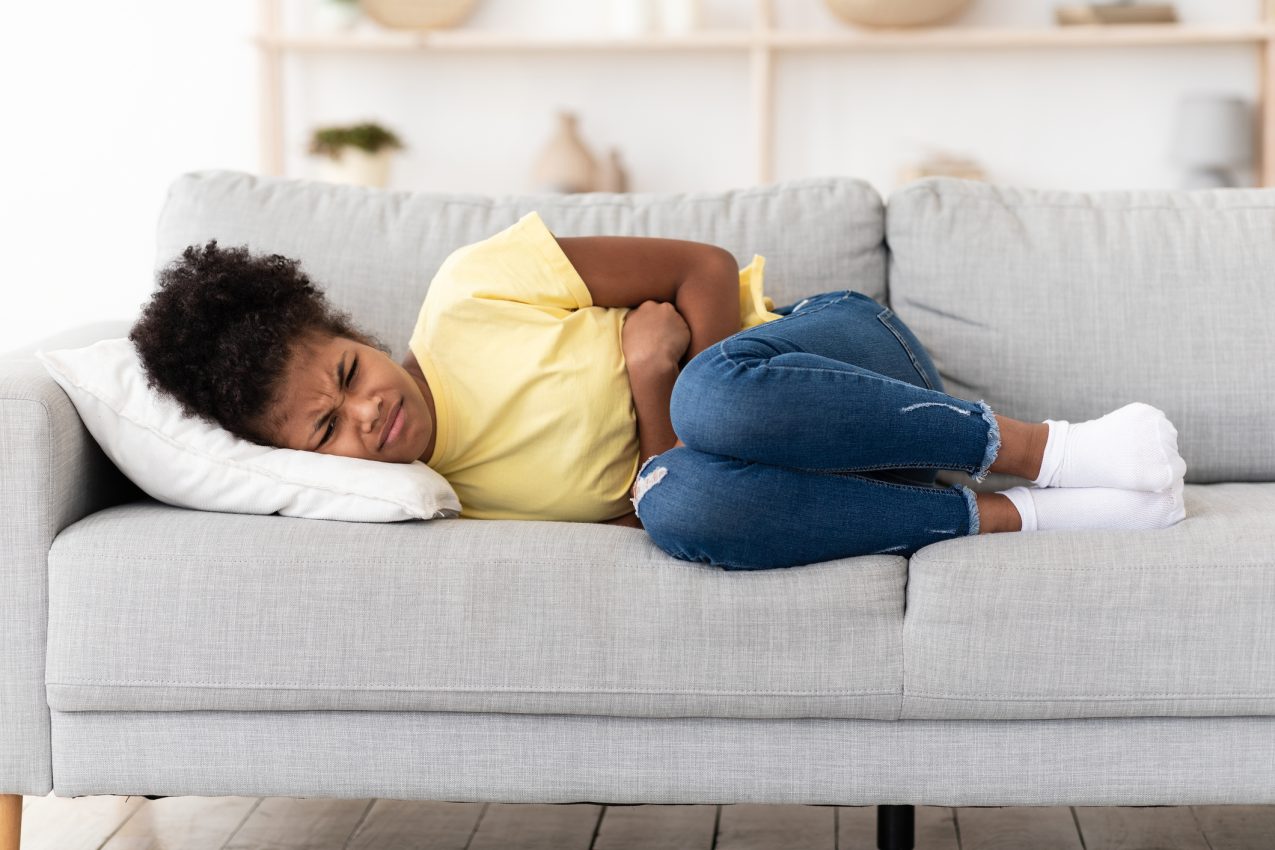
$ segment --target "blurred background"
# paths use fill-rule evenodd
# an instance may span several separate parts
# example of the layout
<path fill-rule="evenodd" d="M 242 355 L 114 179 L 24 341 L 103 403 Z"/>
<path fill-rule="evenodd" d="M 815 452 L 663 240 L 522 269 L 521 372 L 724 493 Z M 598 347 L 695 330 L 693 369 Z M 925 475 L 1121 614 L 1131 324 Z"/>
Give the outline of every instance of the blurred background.
<path fill-rule="evenodd" d="M 6 183 L 1 211 L 7 263 L 0 349 L 15 348 L 74 324 L 134 316 L 154 286 L 155 227 L 169 182 L 186 170 L 225 169 L 425 191 L 495 195 L 559 191 L 685 192 L 739 188 L 802 177 L 849 175 L 869 181 L 883 197 L 920 175 L 951 174 L 1018 186 L 1082 190 L 1196 188 L 1262 185 L 1260 126 L 1271 35 L 1260 0 L 1184 0 L 1171 4 L 1065 4 L 1040 0 L 435 0 L 231 0 L 196 4 L 135 0 L 7 5 L 0 33 Z"/>

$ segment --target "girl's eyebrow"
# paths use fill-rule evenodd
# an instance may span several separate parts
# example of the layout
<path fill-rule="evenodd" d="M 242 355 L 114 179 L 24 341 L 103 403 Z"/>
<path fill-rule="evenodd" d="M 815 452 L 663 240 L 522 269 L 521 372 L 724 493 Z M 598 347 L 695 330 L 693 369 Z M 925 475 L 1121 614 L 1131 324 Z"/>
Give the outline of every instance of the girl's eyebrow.
<path fill-rule="evenodd" d="M 344 379 L 345 369 L 344 365 L 345 357 L 347 352 L 342 352 L 341 358 L 334 373 L 336 377 L 336 384 L 338 392 L 344 383 Z M 331 415 L 335 408 L 327 408 L 322 414 L 314 423 L 309 438 L 313 439 L 314 435 L 319 429 L 327 418 Z"/>

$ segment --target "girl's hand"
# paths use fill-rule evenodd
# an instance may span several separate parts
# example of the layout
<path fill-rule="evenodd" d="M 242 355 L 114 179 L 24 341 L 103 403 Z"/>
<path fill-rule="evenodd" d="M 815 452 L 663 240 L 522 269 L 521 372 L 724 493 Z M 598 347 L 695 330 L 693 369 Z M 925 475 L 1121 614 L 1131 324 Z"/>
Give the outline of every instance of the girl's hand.
<path fill-rule="evenodd" d="M 677 369 L 678 365 L 689 346 L 691 338 L 690 328 L 672 303 L 649 300 L 643 302 L 626 315 L 622 330 L 622 348 L 628 369 Z"/>

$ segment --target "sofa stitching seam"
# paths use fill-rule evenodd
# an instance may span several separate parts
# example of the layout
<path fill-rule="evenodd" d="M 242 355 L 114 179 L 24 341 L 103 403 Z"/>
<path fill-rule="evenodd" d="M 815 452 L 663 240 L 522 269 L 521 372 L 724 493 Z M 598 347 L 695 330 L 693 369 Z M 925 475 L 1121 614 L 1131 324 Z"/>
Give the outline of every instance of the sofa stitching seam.
<path fill-rule="evenodd" d="M 654 688 L 569 689 L 523 688 L 502 686 L 476 687 L 443 686 L 427 687 L 384 685 L 369 685 L 350 687 L 337 687 L 314 683 L 242 683 L 139 680 L 129 683 L 87 679 L 88 680 L 48 681 L 45 685 L 62 686 L 75 686 L 97 684 L 113 687 L 144 687 L 154 685 L 181 685 L 191 687 L 239 688 L 246 687 L 292 687 L 334 691 L 397 690 L 421 692 L 450 691 L 479 693 L 492 691 L 522 693 L 584 694 L 631 693 L 708 695 L 745 694 L 752 696 L 803 696 L 807 695 L 828 696 L 894 696 L 899 693 L 898 689 L 874 691 L 839 691 L 805 690 L 760 692 L 748 689 L 732 690 L 701 690 Z"/>
<path fill-rule="evenodd" d="M 907 696 L 937 699 L 982 701 L 1007 699 L 1020 702 L 1080 701 L 1102 699 L 1155 699 L 1159 700 L 1178 699 L 1201 700 L 1230 699 L 1275 699 L 1275 693 L 1221 694 L 1191 694 L 1160 692 L 1125 694 L 1066 695 L 1029 697 L 1013 694 L 983 694 L 978 696 L 939 692 L 910 691 Z"/>

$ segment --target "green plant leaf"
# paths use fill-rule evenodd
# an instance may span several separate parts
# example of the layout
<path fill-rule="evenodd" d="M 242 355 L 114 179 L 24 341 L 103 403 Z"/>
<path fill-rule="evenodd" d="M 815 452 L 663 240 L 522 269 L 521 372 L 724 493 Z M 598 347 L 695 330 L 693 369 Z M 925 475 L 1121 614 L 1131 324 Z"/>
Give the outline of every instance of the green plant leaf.
<path fill-rule="evenodd" d="M 383 149 L 404 149 L 404 145 L 398 136 L 392 131 L 375 122 L 364 122 L 357 124 L 320 127 L 313 131 L 308 149 L 309 153 L 326 156 L 333 159 L 338 158 L 342 149 L 346 147 L 355 147 L 370 153 L 375 153 Z"/>

